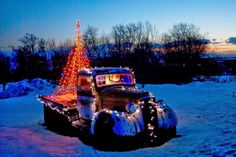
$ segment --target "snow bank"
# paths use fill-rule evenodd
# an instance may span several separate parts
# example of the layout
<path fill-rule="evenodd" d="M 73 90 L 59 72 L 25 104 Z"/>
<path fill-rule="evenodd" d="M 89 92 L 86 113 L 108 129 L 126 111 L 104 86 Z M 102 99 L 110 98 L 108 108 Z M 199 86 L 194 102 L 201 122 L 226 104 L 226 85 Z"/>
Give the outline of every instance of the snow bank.
<path fill-rule="evenodd" d="M 21 81 L 17 82 L 11 82 L 6 85 L 6 89 L 3 93 L 3 91 L 0 92 L 0 99 L 3 99 L 11 97 L 17 97 L 27 95 L 34 91 L 39 91 L 45 89 L 43 88 L 51 87 L 50 83 L 49 83 L 45 80 L 38 78 L 30 80 L 29 79 L 25 79 Z M 0 89 L 2 89 L 2 85 L 1 84 Z"/>

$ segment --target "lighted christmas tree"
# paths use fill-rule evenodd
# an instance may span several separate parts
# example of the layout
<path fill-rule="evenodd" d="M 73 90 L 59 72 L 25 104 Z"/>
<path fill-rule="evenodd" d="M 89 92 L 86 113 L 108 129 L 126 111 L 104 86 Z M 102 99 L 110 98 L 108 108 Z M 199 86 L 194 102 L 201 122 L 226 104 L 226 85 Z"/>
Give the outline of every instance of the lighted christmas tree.
<path fill-rule="evenodd" d="M 80 23 L 78 20 L 76 24 L 77 28 L 77 35 L 76 42 L 72 49 L 71 54 L 70 52 L 69 56 L 67 60 L 67 63 L 63 70 L 63 74 L 60 80 L 59 81 L 59 86 L 51 96 L 53 96 L 70 93 L 71 94 L 76 94 L 77 78 L 77 74 L 79 69 L 85 68 L 90 66 L 90 62 L 87 56 L 86 51 L 82 42 L 80 31 Z"/>

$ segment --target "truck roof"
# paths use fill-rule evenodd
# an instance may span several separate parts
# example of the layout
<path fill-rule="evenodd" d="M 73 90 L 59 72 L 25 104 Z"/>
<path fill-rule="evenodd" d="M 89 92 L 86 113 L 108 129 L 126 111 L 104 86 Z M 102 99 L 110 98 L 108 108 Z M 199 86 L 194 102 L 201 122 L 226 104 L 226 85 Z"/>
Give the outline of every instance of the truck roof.
<path fill-rule="evenodd" d="M 133 74 L 131 70 L 128 68 L 113 67 L 109 67 L 103 68 L 104 67 L 99 68 L 95 67 L 97 68 L 91 68 L 83 69 L 78 72 L 78 74 L 83 75 L 92 76 L 90 75 L 94 76 L 98 75 L 105 74 L 120 73 Z"/>

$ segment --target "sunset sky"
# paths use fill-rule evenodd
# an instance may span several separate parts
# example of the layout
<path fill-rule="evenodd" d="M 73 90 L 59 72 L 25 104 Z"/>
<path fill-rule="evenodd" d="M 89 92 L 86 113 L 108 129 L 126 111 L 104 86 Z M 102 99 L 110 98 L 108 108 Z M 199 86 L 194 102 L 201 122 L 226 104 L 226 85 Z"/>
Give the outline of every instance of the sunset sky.
<path fill-rule="evenodd" d="M 221 43 L 213 44 L 209 44 L 209 50 L 207 51 L 211 52 L 214 52 L 226 54 L 236 54 L 236 44 L 227 43 L 223 42 L 219 42 Z"/>
<path fill-rule="evenodd" d="M 54 38 L 58 43 L 63 41 L 66 39 L 74 39 L 75 35 L 75 22 L 79 19 L 81 22 L 81 27 L 82 31 L 89 25 L 98 27 L 100 32 L 110 32 L 112 27 L 117 24 L 123 24 L 132 23 L 140 21 L 148 21 L 157 27 L 160 34 L 169 30 L 175 23 L 183 22 L 192 23 L 200 27 L 201 33 L 206 35 L 210 39 L 214 38 L 218 41 L 224 41 L 231 37 L 236 37 L 236 0 L 96 0 L 29 0 L 0 0 L 0 7 L 1 12 L 0 17 L 0 48 L 4 49 L 11 45 L 17 45 L 19 39 L 26 33 L 31 33 L 43 38 Z M 232 51 L 236 51 L 235 45 L 223 43 L 224 45 L 218 46 L 218 50 Z"/>

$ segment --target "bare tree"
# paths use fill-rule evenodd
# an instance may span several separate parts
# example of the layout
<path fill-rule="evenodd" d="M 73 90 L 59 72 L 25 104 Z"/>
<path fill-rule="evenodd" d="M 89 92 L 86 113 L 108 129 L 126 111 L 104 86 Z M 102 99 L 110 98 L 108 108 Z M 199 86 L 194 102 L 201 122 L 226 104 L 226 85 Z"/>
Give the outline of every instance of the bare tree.
<path fill-rule="evenodd" d="M 57 73 L 54 75 L 58 75 L 54 77 L 59 77 L 60 73 L 61 75 L 62 70 L 65 65 L 70 52 L 72 50 L 73 42 L 70 40 L 68 39 L 64 41 L 65 42 L 60 43 L 58 47 L 54 49 L 51 57 L 52 65 L 54 73 Z M 54 45 L 53 41 L 51 44 L 53 44 L 50 46 L 54 46 Z"/>
<path fill-rule="evenodd" d="M 45 56 L 46 58 L 46 47 L 47 45 L 46 40 L 45 40 L 42 38 L 38 40 L 38 51 L 39 55 Z"/>
<path fill-rule="evenodd" d="M 83 38 L 85 45 L 86 48 L 89 54 L 90 58 L 95 58 L 93 57 L 101 58 L 101 52 L 99 51 L 99 47 L 100 43 L 98 37 L 98 28 L 94 27 L 89 25 L 83 34 Z"/>
<path fill-rule="evenodd" d="M 33 69 L 35 66 L 34 67 L 36 61 L 33 58 L 32 60 L 32 56 L 34 56 L 37 48 L 38 41 L 38 37 L 32 34 L 28 34 L 28 32 L 25 36 L 20 39 L 19 38 L 20 44 L 17 48 L 13 47 L 13 51 L 15 52 L 16 62 L 17 60 L 18 67 L 17 69 L 19 73 L 18 75 L 23 78 L 23 75 L 28 75 L 29 73 L 29 69 Z M 32 65 L 33 63 L 34 65 Z"/>
<path fill-rule="evenodd" d="M 56 52 L 56 44 L 54 39 L 52 39 L 54 38 L 48 39 L 46 43 L 46 49 L 47 47 L 46 56 L 48 62 L 48 66 L 50 70 L 52 68 L 51 59 L 51 58 L 53 54 L 55 50 Z"/>
<path fill-rule="evenodd" d="M 207 48 L 208 48 L 207 44 L 207 40 L 204 35 L 200 34 L 200 29 L 196 26 L 192 24 L 183 23 L 179 23 L 179 24 L 174 25 L 172 29 L 169 30 L 169 32 L 163 34 L 161 39 L 163 46 L 162 51 L 164 55 L 166 76 L 170 78 L 174 78 L 173 80 L 178 82 L 183 81 L 187 81 L 185 82 L 191 81 L 192 78 L 198 75 L 200 75 L 205 67 L 206 60 L 205 60 L 201 57 L 204 52 L 206 52 Z"/>
<path fill-rule="evenodd" d="M 115 25 L 117 26 L 113 26 L 112 31 L 112 36 L 115 48 L 116 53 L 115 55 L 119 57 L 123 57 L 124 55 L 125 50 L 126 46 L 125 44 L 126 38 L 126 30 L 124 25 Z"/>
<path fill-rule="evenodd" d="M 168 57 L 172 57 L 177 58 L 182 57 L 186 58 L 187 57 L 188 59 L 195 58 L 195 59 L 200 58 L 203 53 L 206 52 L 207 46 L 205 37 L 199 32 L 199 28 L 196 26 L 192 24 L 183 23 L 179 23 L 179 24 L 174 25 L 172 29 L 169 32 L 162 35 L 163 51 L 163 52 L 167 54 Z"/>
<path fill-rule="evenodd" d="M 48 69 L 46 53 L 46 42 L 44 39 L 40 38 L 40 39 L 34 35 L 32 34 L 25 34 L 20 40 L 20 44 L 17 48 L 13 47 L 13 50 L 15 55 L 16 61 L 18 65 L 14 73 L 18 80 L 19 79 L 28 78 L 41 77 L 45 77 Z"/>
<path fill-rule="evenodd" d="M 154 42 L 156 42 L 157 32 L 157 31 L 153 25 L 148 22 L 142 23 L 143 22 L 139 22 L 137 23 L 132 23 L 125 25 L 117 25 L 112 28 L 112 36 L 116 51 L 118 53 L 122 56 L 129 55 L 137 51 L 143 50 L 141 51 L 150 51 Z"/>
<path fill-rule="evenodd" d="M 21 43 L 24 49 L 25 51 L 26 49 L 29 53 L 33 54 L 35 52 L 38 41 L 39 40 L 38 37 L 34 36 L 36 35 L 26 33 L 24 37 L 23 37 L 19 40 Z"/>
<path fill-rule="evenodd" d="M 107 34 L 103 33 L 103 35 L 102 33 L 99 39 L 99 45 L 100 43 L 99 47 L 99 50 L 103 58 L 108 57 L 109 57 L 111 52 L 112 52 L 112 47 L 111 38 L 109 34 Z"/>

